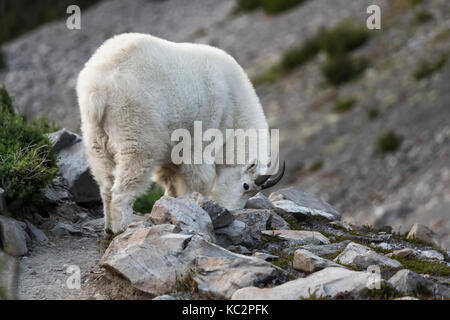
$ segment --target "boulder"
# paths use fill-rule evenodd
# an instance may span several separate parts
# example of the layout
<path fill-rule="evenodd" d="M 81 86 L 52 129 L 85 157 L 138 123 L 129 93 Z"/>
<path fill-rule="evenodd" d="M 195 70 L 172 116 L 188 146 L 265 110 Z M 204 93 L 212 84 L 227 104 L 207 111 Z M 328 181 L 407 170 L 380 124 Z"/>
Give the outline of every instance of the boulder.
<path fill-rule="evenodd" d="M 238 220 L 234 220 L 228 227 L 220 228 L 215 230 L 216 237 L 218 242 L 217 243 L 224 247 L 227 247 L 232 245 L 236 246 L 237 245 L 242 245 L 248 247 L 252 247 L 255 243 L 255 242 L 250 233 L 250 229 L 246 223 Z"/>
<path fill-rule="evenodd" d="M 156 224 L 161 224 L 170 223 L 181 229 L 184 233 L 191 234 L 197 234 L 203 236 L 206 240 L 214 242 L 216 240 L 215 237 L 213 225 L 209 214 L 198 205 L 185 199 L 179 198 L 175 198 L 167 196 L 164 196 L 153 204 L 152 212 L 150 214 L 149 219 Z"/>
<path fill-rule="evenodd" d="M 408 295 L 412 295 L 416 296 L 425 294 L 430 296 L 431 292 L 432 283 L 424 278 L 424 277 L 410 270 L 402 269 L 393 275 L 388 281 L 395 289 L 403 294 Z"/>
<path fill-rule="evenodd" d="M 303 230 L 268 230 L 260 232 L 268 236 L 275 237 L 280 239 L 289 241 L 293 240 L 302 242 L 306 244 L 328 244 L 330 243 L 329 239 L 321 234 L 320 232 Z"/>
<path fill-rule="evenodd" d="M 198 291 L 206 295 L 221 299 L 230 299 L 234 292 L 238 289 L 249 286 L 258 286 L 273 285 L 283 275 L 284 271 L 258 258 L 245 256 L 232 253 L 222 248 L 218 247 L 216 249 L 217 253 L 213 256 L 199 256 L 195 262 L 195 268 L 196 272 L 193 278 L 197 285 Z"/>
<path fill-rule="evenodd" d="M 327 298 L 332 299 L 344 296 L 349 298 L 358 299 L 366 297 L 368 291 L 367 287 L 372 281 L 372 273 L 361 271 L 354 271 L 343 268 L 334 267 L 330 267 L 314 273 L 304 278 L 300 278 L 293 280 L 272 288 L 262 288 L 250 287 L 237 290 L 232 296 L 232 300 L 294 300 L 316 298 Z M 380 284 L 384 284 L 383 279 Z"/>
<path fill-rule="evenodd" d="M 7 299 L 17 299 L 18 276 L 19 274 L 19 265 L 16 259 L 13 257 L 0 250 L 0 300 Z"/>
<path fill-rule="evenodd" d="M 262 260 L 233 253 L 204 239 L 197 235 L 174 233 L 179 229 L 171 224 L 161 224 L 149 227 L 141 227 L 134 229 L 128 229 L 113 240 L 103 256 L 100 263 L 104 267 L 123 276 L 130 281 L 131 285 L 137 289 L 151 294 L 158 295 L 173 291 L 178 281 L 185 281 L 189 278 L 194 280 L 199 291 L 204 294 L 220 298 L 229 298 L 237 290 L 243 287 L 269 283 L 285 273 L 282 270 Z"/>
<path fill-rule="evenodd" d="M 260 192 L 254 196 L 248 199 L 247 204 L 246 202 L 245 208 L 250 209 L 274 209 L 274 205 L 272 203 L 265 195 Z"/>
<path fill-rule="evenodd" d="M 278 229 L 289 229 L 289 226 L 287 222 L 272 210 L 262 209 L 243 209 L 241 210 L 236 210 L 231 213 L 236 217 L 236 219 L 243 222 L 247 224 L 249 228 L 251 234 L 254 239 L 259 240 L 261 239 L 261 231 L 265 230 Z"/>
<path fill-rule="evenodd" d="M 55 147 L 58 161 L 57 164 L 62 177 L 66 180 L 68 188 L 74 200 L 78 203 L 88 203 L 101 201 L 99 189 L 89 170 L 89 166 L 87 160 L 85 148 L 81 137 L 62 128 L 61 130 L 49 135 L 50 140 L 53 141 Z"/>
<path fill-rule="evenodd" d="M 215 229 L 224 227 L 230 225 L 234 220 L 234 216 L 230 213 L 228 209 L 224 208 L 214 201 L 204 196 L 197 192 L 195 192 L 190 194 L 182 196 L 178 198 L 186 199 L 190 201 L 195 203 L 208 213 L 211 219 L 213 226 Z"/>
<path fill-rule="evenodd" d="M 299 249 L 294 252 L 293 264 L 293 268 L 299 271 L 310 273 L 314 272 L 330 267 L 342 267 L 342 266 L 334 262 L 327 259 L 322 258 L 314 254 L 309 251 L 303 249 Z"/>
<path fill-rule="evenodd" d="M 412 226 L 407 236 L 407 239 L 417 239 L 433 244 L 438 245 L 437 237 L 435 233 L 431 230 L 422 224 L 417 223 Z"/>
<path fill-rule="evenodd" d="M 26 233 L 24 229 L 25 229 L 20 222 L 12 218 L 0 216 L 0 240 L 1 246 L 6 253 L 13 256 L 20 256 L 25 255 L 28 251 L 27 242 L 29 241 L 29 237 Z"/>
<path fill-rule="evenodd" d="M 276 209 L 281 216 L 292 216 L 299 220 L 301 220 L 313 216 L 319 216 L 331 220 L 340 220 L 341 214 L 329 204 L 322 200 L 315 198 L 311 195 L 299 189 L 291 187 L 291 188 L 282 189 L 272 193 L 269 197 Z"/>
<path fill-rule="evenodd" d="M 45 187 L 44 192 L 44 198 L 47 202 L 52 203 L 59 203 L 66 200 L 70 200 L 71 199 L 71 195 L 69 191 L 68 192 L 69 187 L 66 180 L 61 176 L 57 176 L 52 182 Z"/>
<path fill-rule="evenodd" d="M 352 242 L 350 242 L 340 254 L 336 257 L 334 261 L 342 264 L 347 265 L 354 266 L 361 269 L 366 269 L 370 266 L 375 265 L 379 266 L 380 268 L 399 269 L 403 268 L 402 264 L 398 261 L 377 253 L 371 249 L 365 246 Z"/>

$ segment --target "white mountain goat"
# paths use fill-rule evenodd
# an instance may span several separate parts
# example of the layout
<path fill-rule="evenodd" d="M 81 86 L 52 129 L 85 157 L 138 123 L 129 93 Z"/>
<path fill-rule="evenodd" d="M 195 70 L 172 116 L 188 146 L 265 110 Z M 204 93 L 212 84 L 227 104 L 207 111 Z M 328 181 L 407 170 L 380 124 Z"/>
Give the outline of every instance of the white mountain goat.
<path fill-rule="evenodd" d="M 170 140 L 174 129 L 184 128 L 192 132 L 194 121 L 202 121 L 203 128 L 216 128 L 223 132 L 227 129 L 269 129 L 264 113 L 254 89 L 244 71 L 233 58 L 222 50 L 205 45 L 186 43 L 175 43 L 144 34 L 128 33 L 113 37 L 99 47 L 79 74 L 76 87 L 81 116 L 81 128 L 92 174 L 99 185 L 104 209 L 106 233 L 122 232 L 132 220 L 132 206 L 136 198 L 148 188 L 151 179 L 165 187 L 166 195 L 177 196 L 195 191 L 205 195 L 230 209 L 243 208 L 247 199 L 262 189 L 272 186 L 280 180 L 284 171 L 284 165 L 281 173 L 273 177 L 258 175 L 259 165 L 180 164 L 176 166 L 171 160 L 171 151 L 176 142 Z"/>

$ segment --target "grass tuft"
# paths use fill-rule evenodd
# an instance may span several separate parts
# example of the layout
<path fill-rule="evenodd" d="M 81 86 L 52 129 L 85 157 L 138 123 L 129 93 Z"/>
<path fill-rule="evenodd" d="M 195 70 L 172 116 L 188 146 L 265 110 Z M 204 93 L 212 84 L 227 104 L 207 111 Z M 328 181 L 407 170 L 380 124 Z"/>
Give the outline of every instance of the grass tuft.
<path fill-rule="evenodd" d="M 430 77 L 433 74 L 439 70 L 443 67 L 444 67 L 448 59 L 448 53 L 442 53 L 436 60 L 432 62 L 422 61 L 418 68 L 417 68 L 413 74 L 414 78 L 417 80 L 419 80 Z"/>
<path fill-rule="evenodd" d="M 377 142 L 377 147 L 379 151 L 383 153 L 392 152 L 396 151 L 400 146 L 403 139 L 392 130 L 390 130 L 378 137 Z"/>
<path fill-rule="evenodd" d="M 344 113 L 350 110 L 355 106 L 356 102 L 356 100 L 355 99 L 350 97 L 351 98 L 347 98 L 339 99 L 337 100 L 333 109 L 334 112 L 337 113 Z"/>

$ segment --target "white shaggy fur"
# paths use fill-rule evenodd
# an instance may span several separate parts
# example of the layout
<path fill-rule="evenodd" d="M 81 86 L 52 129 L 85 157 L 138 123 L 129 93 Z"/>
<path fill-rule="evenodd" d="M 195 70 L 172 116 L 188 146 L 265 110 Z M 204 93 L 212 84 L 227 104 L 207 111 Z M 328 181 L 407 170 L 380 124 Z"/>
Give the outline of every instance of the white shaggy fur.
<path fill-rule="evenodd" d="M 82 124 L 81 128 L 92 173 L 100 187 L 104 208 L 106 231 L 115 233 L 124 230 L 132 220 L 132 205 L 136 197 L 148 188 L 150 179 L 165 187 L 166 195 L 175 196 L 196 191 L 208 196 L 230 209 L 243 207 L 247 199 L 259 190 L 253 182 L 256 176 L 255 167 L 215 165 L 174 165 L 171 161 L 171 149 L 177 143 L 170 140 L 173 129 L 186 128 L 193 134 L 193 125 L 196 120 L 202 121 L 203 129 L 216 128 L 225 133 L 225 129 L 241 128 L 268 129 L 264 113 L 254 89 L 244 71 L 232 57 L 223 51 L 210 46 L 188 43 L 174 43 L 145 34 L 129 33 L 115 36 L 101 45 L 80 72 L 77 83 L 77 92 Z M 251 187 L 248 191 L 243 189 L 244 181 Z"/>

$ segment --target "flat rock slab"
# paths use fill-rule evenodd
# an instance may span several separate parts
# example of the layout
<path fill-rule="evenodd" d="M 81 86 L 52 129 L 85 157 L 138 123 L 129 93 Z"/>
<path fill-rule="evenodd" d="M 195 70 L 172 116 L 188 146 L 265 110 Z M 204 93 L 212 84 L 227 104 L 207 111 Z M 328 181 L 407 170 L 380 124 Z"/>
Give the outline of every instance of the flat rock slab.
<path fill-rule="evenodd" d="M 335 254 L 344 249 L 351 241 L 349 240 L 345 240 L 338 243 L 332 243 L 324 245 L 311 245 L 313 244 L 302 246 L 301 248 L 309 251 L 318 256 L 323 257 Z"/>
<path fill-rule="evenodd" d="M 296 216 L 300 215 L 311 216 L 320 216 L 330 220 L 340 220 L 341 214 L 329 204 L 324 201 L 314 197 L 308 193 L 296 188 L 290 187 L 292 188 L 282 189 L 272 193 L 269 197 L 276 209 L 282 212 Z"/>
<path fill-rule="evenodd" d="M 210 217 L 208 213 L 195 203 L 181 198 L 175 198 L 167 196 L 164 196 L 154 203 L 149 219 L 156 224 L 161 224 L 170 223 L 180 228 L 184 233 L 193 234 L 197 234 L 203 236 L 206 240 L 215 242 L 215 235 L 213 225 Z"/>
<path fill-rule="evenodd" d="M 402 264 L 396 260 L 387 257 L 383 255 L 377 253 L 371 249 L 365 246 L 352 242 L 350 242 L 340 254 L 336 257 L 334 261 L 347 265 L 353 266 L 357 267 L 361 269 L 366 269 L 372 265 L 376 265 L 382 267 L 393 269 L 399 269 L 403 268 Z"/>
<path fill-rule="evenodd" d="M 406 295 L 417 295 L 423 293 L 423 291 L 427 289 L 431 292 L 432 283 L 427 280 L 422 276 L 410 270 L 402 269 L 392 276 L 388 281 L 396 290 Z"/>
<path fill-rule="evenodd" d="M 176 233 L 177 227 L 170 224 L 162 224 L 149 227 L 130 228 L 122 234 L 114 238 L 101 260 L 101 266 L 121 275 L 130 281 L 131 285 L 137 289 L 155 295 L 160 295 L 175 290 L 177 281 L 184 281 L 189 275 L 197 284 L 198 290 L 205 295 L 221 298 L 230 298 L 235 291 L 243 287 L 267 284 L 284 275 L 284 271 L 263 260 L 233 253 L 219 246 L 207 241 L 200 236 Z"/>
<path fill-rule="evenodd" d="M 260 232 L 263 234 L 269 236 L 276 237 L 283 240 L 288 240 L 301 241 L 308 244 L 329 244 L 330 242 L 328 238 L 323 235 L 319 232 L 314 231 L 298 230 L 268 230 Z"/>
<path fill-rule="evenodd" d="M 293 264 L 293 268 L 299 271 L 310 273 L 314 272 L 330 267 L 344 267 L 330 260 L 322 258 L 306 250 L 302 249 L 299 249 L 294 252 Z"/>
<path fill-rule="evenodd" d="M 349 297 L 357 299 L 364 297 L 367 291 L 367 287 L 371 282 L 372 277 L 371 273 L 358 271 L 354 271 L 343 268 L 331 267 L 314 273 L 304 278 L 300 278 L 293 280 L 272 288 L 262 288 L 251 287 L 238 290 L 232 295 L 232 300 L 291 300 L 308 299 L 313 297 L 318 298 L 330 298 L 332 299 L 344 294 Z"/>

